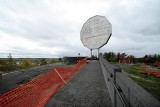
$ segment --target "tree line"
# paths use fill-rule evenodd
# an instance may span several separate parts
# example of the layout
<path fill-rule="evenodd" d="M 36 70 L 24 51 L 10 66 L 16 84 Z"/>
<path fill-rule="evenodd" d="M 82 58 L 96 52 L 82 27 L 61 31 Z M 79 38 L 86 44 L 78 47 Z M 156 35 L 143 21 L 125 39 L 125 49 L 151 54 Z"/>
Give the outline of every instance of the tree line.
<path fill-rule="evenodd" d="M 29 68 L 33 67 L 40 66 L 44 65 L 49 64 L 60 62 L 62 61 L 62 58 L 55 59 L 51 59 L 49 60 L 46 58 L 36 58 L 38 59 L 34 58 L 24 58 L 19 61 L 18 61 L 14 58 L 12 58 L 12 56 L 9 52 L 8 58 L 1 58 L 0 61 L 0 71 L 4 72 L 5 71 L 11 71 L 16 70 Z"/>
<path fill-rule="evenodd" d="M 144 63 L 149 64 L 160 63 L 160 55 L 158 54 L 148 55 L 144 55 L 144 56 L 140 58 L 136 58 L 135 56 L 126 54 L 127 53 L 123 53 L 117 52 L 119 53 L 109 52 L 105 52 L 104 54 L 103 52 L 103 57 L 109 61 L 110 62 L 118 62 L 125 59 L 129 59 L 132 63 Z"/>

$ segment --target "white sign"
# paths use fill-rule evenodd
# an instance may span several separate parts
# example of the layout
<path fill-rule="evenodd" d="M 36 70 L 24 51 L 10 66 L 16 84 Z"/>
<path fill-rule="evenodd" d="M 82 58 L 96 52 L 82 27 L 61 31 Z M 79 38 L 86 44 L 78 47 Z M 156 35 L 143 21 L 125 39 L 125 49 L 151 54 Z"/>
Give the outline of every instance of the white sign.
<path fill-rule="evenodd" d="M 81 40 L 84 46 L 90 49 L 98 49 L 105 45 L 108 41 L 110 37 L 112 34 L 112 26 L 110 22 L 103 16 L 96 15 L 96 16 L 89 18 L 84 24 L 80 33 Z"/>

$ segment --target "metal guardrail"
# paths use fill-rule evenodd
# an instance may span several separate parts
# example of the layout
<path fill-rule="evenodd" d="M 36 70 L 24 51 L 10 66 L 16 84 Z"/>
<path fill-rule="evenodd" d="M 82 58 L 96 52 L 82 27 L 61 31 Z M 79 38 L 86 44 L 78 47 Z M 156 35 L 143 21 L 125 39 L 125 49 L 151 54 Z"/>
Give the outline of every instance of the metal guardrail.
<path fill-rule="evenodd" d="M 107 72 L 109 79 L 111 82 L 114 88 L 114 94 L 115 92 L 114 97 L 114 104 L 115 102 L 114 107 L 117 107 L 116 100 L 116 94 L 117 94 L 120 100 L 123 105 L 123 107 L 129 107 L 128 103 L 127 102 L 124 97 L 122 90 L 123 89 L 119 88 L 121 87 L 116 84 L 116 72 L 119 70 L 115 71 L 117 70 L 114 70 L 114 75 L 109 71 L 105 64 L 105 63 L 101 57 L 100 55 L 100 60 L 102 61 L 103 67 L 104 65 L 106 72 L 107 70 L 106 74 Z"/>

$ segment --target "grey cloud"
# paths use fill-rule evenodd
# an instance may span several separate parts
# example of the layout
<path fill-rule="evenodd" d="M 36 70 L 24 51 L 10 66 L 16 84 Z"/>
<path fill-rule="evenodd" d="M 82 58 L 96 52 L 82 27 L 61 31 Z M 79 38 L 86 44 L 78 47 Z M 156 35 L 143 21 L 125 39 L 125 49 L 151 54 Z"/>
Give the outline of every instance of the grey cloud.
<path fill-rule="evenodd" d="M 62 53 L 57 53 L 56 56 L 71 55 L 77 55 L 79 52 L 85 55 L 89 55 L 89 50 L 82 45 L 79 38 L 79 33 L 83 24 L 82 19 L 79 19 L 79 22 L 73 21 L 65 19 L 65 13 L 59 13 L 58 14 L 59 10 L 56 15 L 56 10 L 51 10 L 47 6 L 43 0 L 25 0 L 17 2 L 7 1 L 1 2 L 3 7 L 0 8 L 0 23 L 2 23 L 0 26 L 0 31 L 12 36 L 16 37 L 20 36 L 24 38 L 29 39 L 33 41 L 39 42 L 40 46 L 47 47 L 47 48 L 51 47 L 55 47 L 63 49 Z M 160 36 L 160 23 L 159 19 L 160 15 L 159 13 L 160 7 L 160 1 L 154 0 L 144 0 L 140 1 L 136 0 L 130 2 L 126 0 L 126 4 L 123 4 L 123 1 L 117 0 L 108 0 L 109 5 L 109 9 L 105 15 L 112 24 L 113 30 L 113 34 L 110 40 L 106 46 L 101 49 L 103 51 L 127 52 L 136 56 L 141 56 L 148 53 L 157 53 L 160 51 L 153 48 L 158 48 L 159 44 Z M 36 52 L 30 53 L 22 49 L 17 49 L 17 47 L 11 47 L 16 50 L 16 54 L 23 53 L 25 55 L 30 54 L 34 54 L 33 55 L 37 54 Z M 17 18 L 14 17 L 9 14 L 8 11 L 12 11 L 15 14 Z M 90 13 L 86 9 L 86 13 Z M 76 41 L 79 39 L 79 42 Z M 73 19 L 76 17 L 72 17 Z M 77 1 L 72 1 L 75 2 Z"/>
<path fill-rule="evenodd" d="M 158 37 L 160 34 L 160 25 L 152 25 L 145 27 L 139 30 L 139 34 L 140 33 L 147 36 L 151 36 L 155 35 L 153 36 Z"/>
<path fill-rule="evenodd" d="M 113 22 L 113 26 L 115 27 L 115 31 L 117 32 L 124 31 L 130 31 L 132 33 L 141 33 L 145 35 L 155 34 L 159 34 L 160 29 L 159 24 L 160 26 L 160 22 L 159 20 L 160 14 L 158 14 L 160 9 L 160 7 L 158 5 L 157 1 L 146 0 L 146 1 L 141 2 L 137 1 L 130 8 L 130 5 L 126 6 L 121 5 L 121 3 L 120 2 L 112 4 L 111 7 L 113 7 L 109 10 L 111 10 L 108 16 L 114 19 Z M 119 20 L 115 23 L 114 24 L 114 20 Z M 117 36 L 119 36 L 118 34 Z"/>

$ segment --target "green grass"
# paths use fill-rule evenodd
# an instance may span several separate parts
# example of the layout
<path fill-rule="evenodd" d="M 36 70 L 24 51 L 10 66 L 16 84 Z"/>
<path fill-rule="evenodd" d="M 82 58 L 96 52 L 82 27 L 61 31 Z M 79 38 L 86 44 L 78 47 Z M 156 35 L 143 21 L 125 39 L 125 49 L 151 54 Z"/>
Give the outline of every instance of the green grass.
<path fill-rule="evenodd" d="M 137 65 L 129 66 L 125 68 L 124 69 L 125 72 L 129 73 L 130 76 L 133 81 L 134 81 L 141 86 L 150 93 L 158 100 L 160 101 L 160 78 L 158 78 L 152 75 L 141 74 L 140 71 L 147 71 L 148 69 L 143 67 L 143 65 L 139 64 L 135 64 Z"/>

